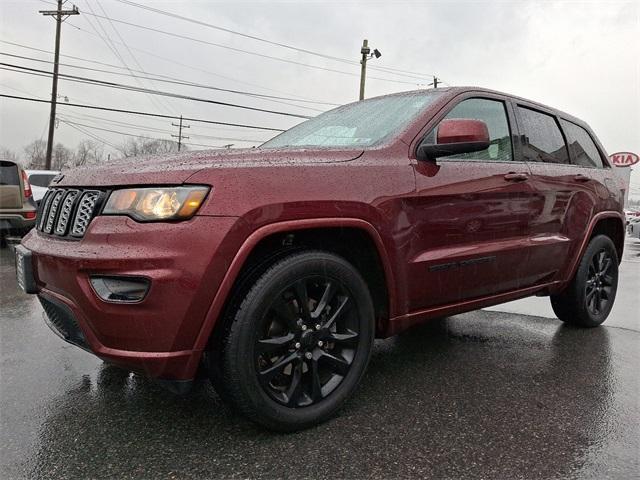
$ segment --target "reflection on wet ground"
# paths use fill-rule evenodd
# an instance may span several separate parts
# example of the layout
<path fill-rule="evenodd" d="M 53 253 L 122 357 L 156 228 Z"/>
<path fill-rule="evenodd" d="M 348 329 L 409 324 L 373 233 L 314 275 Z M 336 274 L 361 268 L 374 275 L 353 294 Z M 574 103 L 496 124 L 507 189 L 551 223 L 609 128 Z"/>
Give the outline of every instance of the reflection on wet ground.
<path fill-rule="evenodd" d="M 293 435 L 272 434 L 250 424 L 227 409 L 206 381 L 200 382 L 191 394 L 181 397 L 167 393 L 145 378 L 111 367 L 54 336 L 42 322 L 40 308 L 32 297 L 17 294 L 8 250 L 0 252 L 1 393 L 0 404 L 2 438 L 0 475 L 4 478 L 24 477 L 205 478 L 287 477 L 379 478 L 412 477 L 464 478 L 632 478 L 639 470 L 640 394 L 640 334 L 619 328 L 573 329 L 554 320 L 506 313 L 481 311 L 440 320 L 388 340 L 378 341 L 363 385 L 337 418 L 316 428 Z"/>

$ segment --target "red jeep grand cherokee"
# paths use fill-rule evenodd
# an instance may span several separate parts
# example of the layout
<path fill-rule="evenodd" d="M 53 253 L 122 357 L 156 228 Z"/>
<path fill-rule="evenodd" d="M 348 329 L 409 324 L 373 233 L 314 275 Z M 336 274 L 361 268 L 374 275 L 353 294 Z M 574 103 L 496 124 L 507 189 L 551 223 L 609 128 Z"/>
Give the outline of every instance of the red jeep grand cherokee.
<path fill-rule="evenodd" d="M 532 295 L 548 295 L 560 320 L 590 328 L 604 322 L 614 303 L 624 235 L 623 194 L 601 145 L 584 121 L 524 99 L 478 88 L 452 88 L 394 94 L 343 106 L 298 125 L 253 150 L 190 153 L 168 157 L 139 159 L 95 169 L 65 172 L 42 201 L 36 227 L 16 250 L 19 282 L 28 293 L 37 293 L 52 329 L 67 340 L 112 363 L 147 374 L 177 391 L 188 389 L 202 364 L 221 396 L 253 420 L 275 430 L 296 430 L 328 419 L 355 390 L 367 366 L 374 337 L 388 337 L 421 322 Z"/>

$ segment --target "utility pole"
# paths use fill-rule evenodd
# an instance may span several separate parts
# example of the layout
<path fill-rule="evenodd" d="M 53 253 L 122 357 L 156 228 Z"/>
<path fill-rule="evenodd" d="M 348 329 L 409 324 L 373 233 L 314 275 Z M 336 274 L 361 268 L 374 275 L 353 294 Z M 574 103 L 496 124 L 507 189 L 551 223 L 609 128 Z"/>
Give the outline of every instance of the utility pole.
<path fill-rule="evenodd" d="M 74 5 L 72 10 L 62 10 L 63 0 L 57 0 L 57 10 L 42 10 L 38 12 L 45 16 L 54 16 L 56 20 L 56 33 L 55 42 L 54 65 L 51 99 L 51 105 L 49 127 L 45 165 L 45 169 L 50 171 L 54 138 L 55 120 L 57 100 L 57 90 L 60 42 L 61 26 L 62 22 L 71 15 L 79 15 L 78 8 Z"/>
<path fill-rule="evenodd" d="M 433 86 L 434 88 L 438 88 L 438 84 L 439 80 L 436 76 L 433 76 Z"/>
<path fill-rule="evenodd" d="M 370 51 L 370 49 L 368 46 L 368 40 L 364 38 L 363 43 L 361 50 L 362 57 L 361 62 L 361 73 L 360 84 L 359 101 L 364 99 L 365 86 L 366 72 L 366 65 Z"/>
<path fill-rule="evenodd" d="M 173 126 L 179 127 L 179 131 L 178 135 L 172 135 L 174 134 L 170 135 L 175 138 L 178 138 L 178 153 L 181 149 L 182 139 L 189 139 L 189 137 L 187 136 L 183 136 L 182 133 L 182 128 L 186 129 L 191 127 L 188 125 L 183 125 L 183 119 L 181 114 L 179 124 L 172 123 Z"/>

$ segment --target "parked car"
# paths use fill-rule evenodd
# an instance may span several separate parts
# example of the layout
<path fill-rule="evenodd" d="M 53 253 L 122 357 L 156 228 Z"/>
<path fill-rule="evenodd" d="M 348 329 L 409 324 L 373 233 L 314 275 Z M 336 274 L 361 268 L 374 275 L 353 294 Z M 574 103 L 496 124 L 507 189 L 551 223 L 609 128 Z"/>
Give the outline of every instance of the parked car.
<path fill-rule="evenodd" d="M 24 170 L 17 163 L 7 160 L 0 160 L 0 235 L 3 239 L 7 236 L 13 234 L 22 235 L 32 228 L 35 223 L 36 215 L 36 207 L 29 182 Z"/>
<path fill-rule="evenodd" d="M 110 166 L 68 173 L 50 188 L 42 203 L 37 225 L 17 249 L 18 281 L 26 291 L 38 295 L 52 328 L 67 340 L 105 360 L 148 375 L 175 391 L 188 390 L 202 365 L 222 397 L 254 421 L 272 429 L 288 431 L 309 427 L 334 415 L 359 384 L 369 361 L 374 337 L 389 337 L 426 321 L 532 295 L 547 295 L 560 320 L 581 327 L 597 327 L 607 318 L 615 299 L 624 239 L 623 193 L 600 143 L 586 123 L 554 109 L 521 98 L 478 88 L 443 88 L 388 95 L 343 106 L 310 119 L 254 149 L 202 152 L 127 161 Z"/>
<path fill-rule="evenodd" d="M 61 171 L 47 170 L 25 170 L 32 189 L 33 198 L 38 206 L 44 196 L 51 182 Z"/>

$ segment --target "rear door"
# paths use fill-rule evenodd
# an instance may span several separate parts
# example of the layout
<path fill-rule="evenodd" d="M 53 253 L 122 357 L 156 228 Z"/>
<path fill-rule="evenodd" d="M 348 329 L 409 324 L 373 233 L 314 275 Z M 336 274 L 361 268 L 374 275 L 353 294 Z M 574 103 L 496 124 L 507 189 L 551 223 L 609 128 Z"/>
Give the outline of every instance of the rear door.
<path fill-rule="evenodd" d="M 554 280 L 558 271 L 562 269 L 583 237 L 594 209 L 596 190 L 596 183 L 585 169 L 571 161 L 568 145 L 558 117 L 554 113 L 526 103 L 518 103 L 515 108 L 523 146 L 522 150 L 523 160 L 528 163 L 532 173 L 532 185 L 542 206 L 531 223 L 533 245 L 530 256 L 530 269 L 537 282 Z"/>
<path fill-rule="evenodd" d="M 7 161 L 0 161 L 0 209 L 20 209 L 22 206 L 22 199 L 23 201 L 20 177 L 20 173 L 18 167 L 15 163 Z"/>
<path fill-rule="evenodd" d="M 491 144 L 485 151 L 439 158 L 434 161 L 417 161 L 416 166 L 417 191 L 408 210 L 412 227 L 412 252 L 408 265 L 410 309 L 414 310 L 463 301 L 527 286 L 527 242 L 530 221 L 538 207 L 535 195 L 529 184 L 529 167 L 516 158 L 512 133 L 513 115 L 504 97 L 484 95 L 480 97 L 462 98 L 436 121 L 448 118 L 480 119 L 488 125 Z M 435 136 L 436 125 L 425 137 Z"/>

